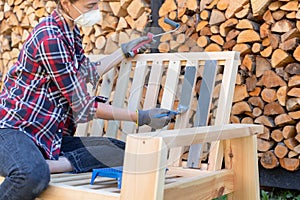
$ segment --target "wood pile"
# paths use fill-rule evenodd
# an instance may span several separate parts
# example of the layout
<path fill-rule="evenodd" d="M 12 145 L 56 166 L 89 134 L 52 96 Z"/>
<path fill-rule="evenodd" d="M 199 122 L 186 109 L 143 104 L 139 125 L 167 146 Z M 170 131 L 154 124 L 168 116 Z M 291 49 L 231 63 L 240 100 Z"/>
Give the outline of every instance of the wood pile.
<path fill-rule="evenodd" d="M 264 134 L 259 135 L 258 142 L 258 147 L 260 162 L 262 166 L 268 169 L 280 167 L 290 171 L 298 170 L 300 163 L 300 58 L 300 4 L 298 0 L 242 0 L 238 1 L 222 0 L 165 0 L 159 11 L 160 19 L 159 24 L 165 32 L 173 28 L 163 22 L 163 18 L 169 18 L 181 24 L 180 29 L 174 33 L 164 35 L 160 39 L 159 51 L 164 52 L 215 51 L 239 51 L 242 59 L 236 86 L 231 118 L 231 123 L 252 123 L 263 124 L 265 128 Z"/>
<path fill-rule="evenodd" d="M 149 21 L 150 8 L 150 4 L 148 0 L 128 0 L 108 1 L 104 1 L 99 2 L 99 7 L 102 12 L 102 20 L 97 24 L 89 28 L 81 28 L 84 48 L 87 54 L 109 54 L 115 50 L 123 43 L 140 36 L 144 30 Z M 34 26 L 43 18 L 48 15 L 56 8 L 56 4 L 54 1 L 42 0 L 9 0 L 0 2 L 0 80 L 2 80 L 3 76 L 16 60 L 24 42 L 29 35 Z"/>

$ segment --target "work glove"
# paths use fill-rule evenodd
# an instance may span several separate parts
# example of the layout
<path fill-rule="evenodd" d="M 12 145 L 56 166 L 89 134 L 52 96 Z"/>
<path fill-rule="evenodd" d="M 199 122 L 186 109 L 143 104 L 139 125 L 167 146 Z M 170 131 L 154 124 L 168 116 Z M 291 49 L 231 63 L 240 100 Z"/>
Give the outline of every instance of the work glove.
<path fill-rule="evenodd" d="M 123 52 L 123 53 L 126 58 L 133 57 L 137 54 L 139 53 L 143 53 L 148 49 L 149 49 L 151 45 L 150 43 L 152 42 L 152 38 L 149 38 L 148 36 L 144 36 L 130 41 L 126 43 L 121 44 L 121 48 Z"/>
<path fill-rule="evenodd" d="M 153 108 L 155 109 L 145 110 L 139 110 L 137 111 L 138 115 L 138 119 L 137 122 L 138 126 L 147 125 L 155 129 L 159 129 L 165 126 L 170 122 L 173 117 L 174 119 L 174 114 L 171 113 L 170 110 L 157 108 Z"/>

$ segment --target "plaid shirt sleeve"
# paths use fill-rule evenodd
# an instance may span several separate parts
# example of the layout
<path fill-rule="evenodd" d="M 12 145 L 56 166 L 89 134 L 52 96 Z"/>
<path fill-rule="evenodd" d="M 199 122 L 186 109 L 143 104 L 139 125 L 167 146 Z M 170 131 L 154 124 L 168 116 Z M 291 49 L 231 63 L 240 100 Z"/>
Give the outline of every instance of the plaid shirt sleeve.
<path fill-rule="evenodd" d="M 58 38 L 49 38 L 41 43 L 37 51 L 37 62 L 39 62 L 39 65 L 44 67 L 49 75 L 51 79 L 55 84 L 57 88 L 63 96 L 66 102 L 71 106 L 74 119 L 76 123 L 85 122 L 91 120 L 94 116 L 96 111 L 97 105 L 94 98 L 89 95 L 87 91 L 86 83 L 86 79 L 79 69 L 79 64 L 76 58 L 74 50 L 69 46 L 62 40 Z"/>
<path fill-rule="evenodd" d="M 86 73 L 87 77 L 86 82 L 91 83 L 93 86 L 93 88 L 94 90 L 97 85 L 98 81 L 100 78 L 100 77 L 97 71 L 97 64 L 99 63 L 95 62 L 91 62 L 89 58 L 84 56 L 84 61 L 82 65 L 83 67 L 80 69 L 86 69 Z"/>

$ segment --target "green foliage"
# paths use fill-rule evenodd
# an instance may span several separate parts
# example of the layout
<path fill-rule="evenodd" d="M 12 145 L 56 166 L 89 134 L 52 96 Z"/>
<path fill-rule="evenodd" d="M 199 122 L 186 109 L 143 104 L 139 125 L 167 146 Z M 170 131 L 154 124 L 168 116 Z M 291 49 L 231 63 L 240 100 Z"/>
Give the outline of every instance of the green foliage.
<path fill-rule="evenodd" d="M 300 191 L 293 190 L 289 190 L 281 189 L 272 188 L 271 190 L 261 190 L 261 200 L 300 200 Z"/>
<path fill-rule="evenodd" d="M 213 199 L 216 200 L 227 200 L 227 195 L 226 195 Z"/>

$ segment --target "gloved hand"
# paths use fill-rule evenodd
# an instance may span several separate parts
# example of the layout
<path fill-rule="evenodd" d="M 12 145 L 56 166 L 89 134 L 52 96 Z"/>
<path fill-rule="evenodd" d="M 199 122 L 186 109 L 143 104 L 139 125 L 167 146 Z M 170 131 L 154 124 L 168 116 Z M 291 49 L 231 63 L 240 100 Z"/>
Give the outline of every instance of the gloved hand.
<path fill-rule="evenodd" d="M 155 109 L 145 110 L 138 110 L 138 120 L 137 122 L 138 126 L 147 125 L 155 129 L 159 129 L 165 126 L 170 122 L 173 117 L 174 119 L 174 114 L 171 113 L 170 110 L 157 108 L 153 108 Z"/>
<path fill-rule="evenodd" d="M 146 41 L 150 39 L 148 36 L 144 36 L 130 41 L 126 43 L 121 44 L 121 48 L 125 57 L 127 58 L 129 57 L 133 57 L 138 53 L 142 53 L 146 51 L 146 50 L 150 48 L 150 44 L 149 43 L 145 44 L 140 47 L 139 48 L 137 52 L 133 52 L 134 47 L 135 47 L 141 43 Z"/>

